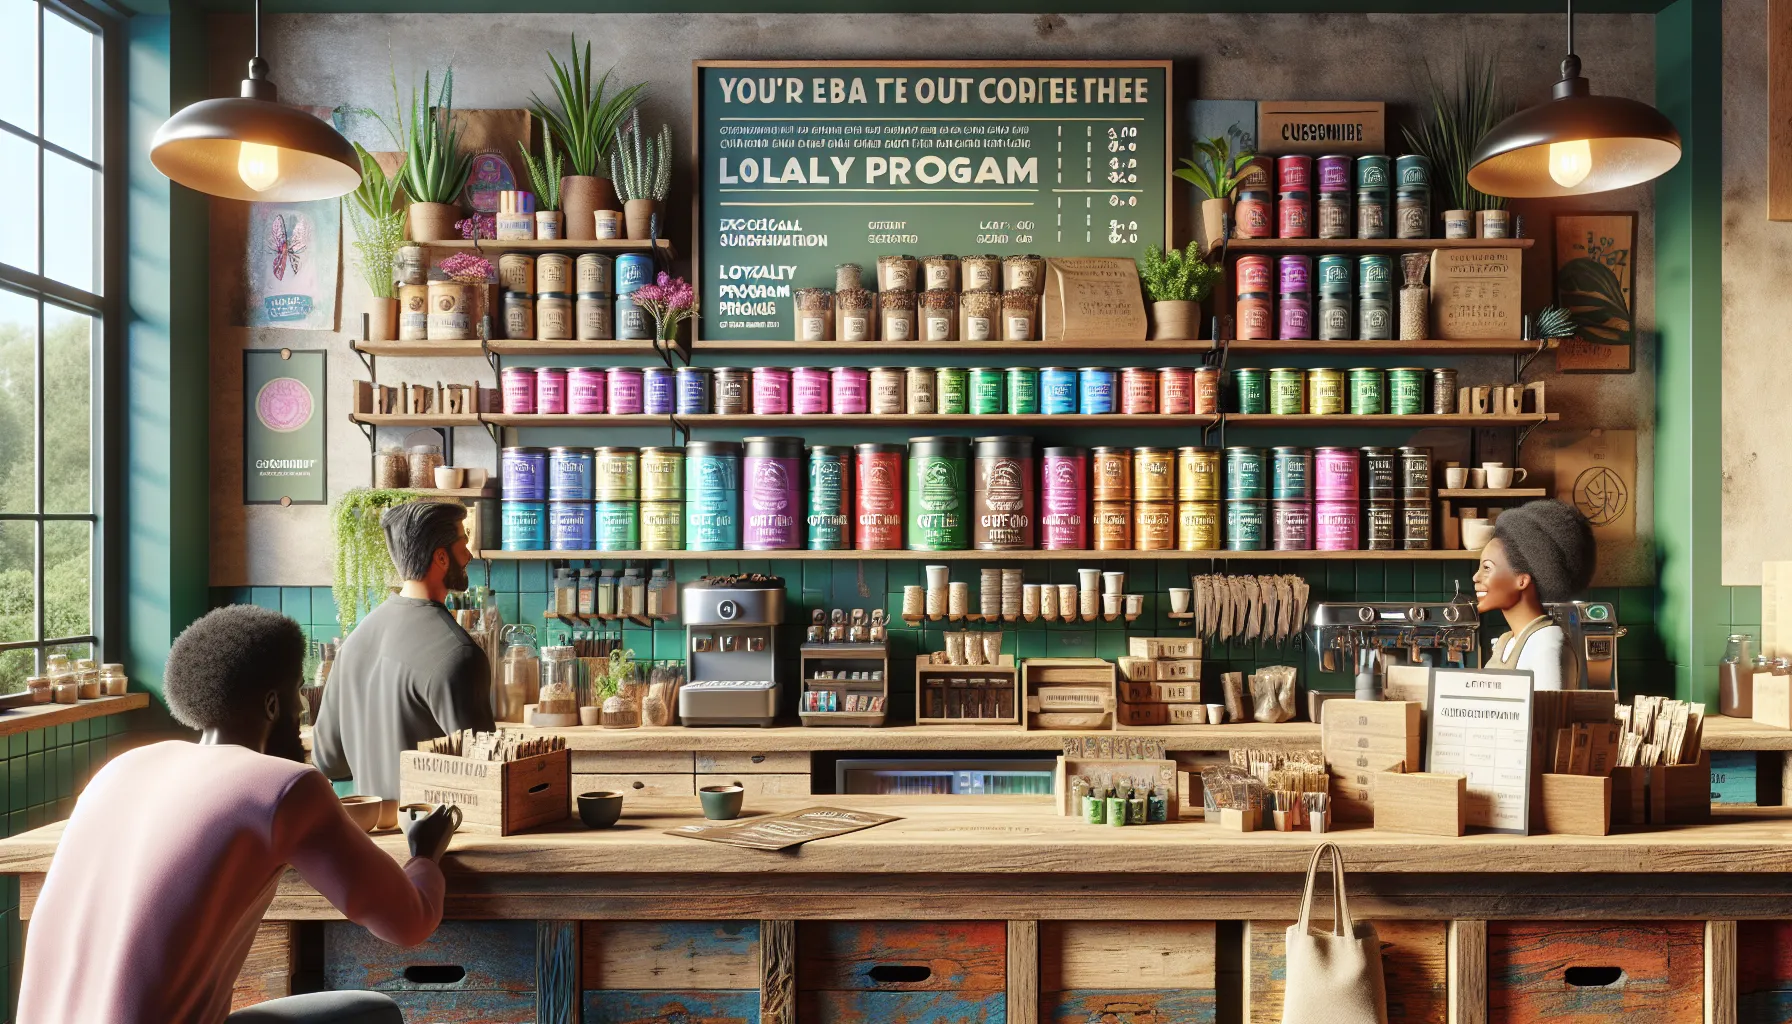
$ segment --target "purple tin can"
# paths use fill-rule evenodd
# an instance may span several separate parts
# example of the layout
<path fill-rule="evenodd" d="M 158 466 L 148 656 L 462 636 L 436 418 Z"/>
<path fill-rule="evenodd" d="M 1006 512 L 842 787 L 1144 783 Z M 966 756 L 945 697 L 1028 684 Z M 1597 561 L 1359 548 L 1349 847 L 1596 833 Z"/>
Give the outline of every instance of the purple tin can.
<path fill-rule="evenodd" d="M 791 370 L 791 410 L 798 415 L 826 415 L 831 406 L 831 381 L 829 372 L 825 368 L 813 367 L 796 367 Z"/>
<path fill-rule="evenodd" d="M 1348 193 L 1354 190 L 1353 171 L 1353 159 L 1346 155 L 1325 155 L 1317 158 L 1318 191 L 1323 194 L 1330 193 Z"/>
<path fill-rule="evenodd" d="M 802 502 L 804 442 L 800 437 L 762 436 L 744 438 L 745 452 L 742 467 L 743 489 L 743 548 L 747 550 L 775 550 L 798 549 L 804 546 L 804 519 Z"/>
<path fill-rule="evenodd" d="M 500 453 L 500 478 L 503 498 L 508 501 L 545 501 L 547 494 L 547 469 L 548 449 L 541 447 L 506 447 Z"/>
<path fill-rule="evenodd" d="M 783 415 L 791 413 L 791 370 L 783 367 L 757 367 L 752 370 L 752 405 L 754 413 L 760 415 Z"/>
<path fill-rule="evenodd" d="M 1272 546 L 1274 550 L 1285 551 L 1311 550 L 1314 545 L 1314 506 L 1304 501 L 1285 500 L 1273 502 L 1271 510 L 1271 528 Z"/>
<path fill-rule="evenodd" d="M 554 415 L 565 414 L 567 410 L 567 371 L 561 368 L 541 367 L 536 370 L 536 410 L 538 414 Z"/>
<path fill-rule="evenodd" d="M 591 550 L 593 546 L 593 504 L 588 501 L 550 501 L 547 506 L 548 512 L 548 550 L 565 551 Z"/>
<path fill-rule="evenodd" d="M 1039 522 L 1042 548 L 1046 550 L 1079 550 L 1088 548 L 1089 525 L 1088 450 L 1079 446 L 1046 447 L 1042 453 L 1042 481 Z"/>
<path fill-rule="evenodd" d="M 574 415 L 602 415 L 606 411 L 607 383 L 605 371 L 597 367 L 576 367 L 567 370 L 567 411 Z"/>
<path fill-rule="evenodd" d="M 675 410 L 676 401 L 674 372 L 671 367 L 658 366 L 643 368 L 643 408 L 645 413 L 653 415 L 671 415 Z"/>
<path fill-rule="evenodd" d="M 1278 335 L 1281 340 L 1306 340 L 1313 338 L 1312 325 L 1312 306 L 1309 294 L 1283 294 L 1278 305 Z"/>
<path fill-rule="evenodd" d="M 529 368 L 506 368 L 501 375 L 501 386 L 503 398 L 503 413 L 515 415 L 527 415 L 536 413 L 536 375 L 534 370 Z"/>
<path fill-rule="evenodd" d="M 867 413 L 869 405 L 869 370 L 861 367 L 835 367 L 829 373 L 830 378 L 831 406 L 834 414 L 858 415 Z"/>
<path fill-rule="evenodd" d="M 611 367 L 606 370 L 607 384 L 607 401 L 611 415 L 638 415 L 644 413 L 643 369 L 636 367 Z"/>
<path fill-rule="evenodd" d="M 1319 502 L 1355 502 L 1359 495 L 1359 453 L 1355 449 L 1336 447 L 1321 447 L 1314 450 L 1313 493 Z"/>
<path fill-rule="evenodd" d="M 1358 549 L 1360 505 L 1354 501 L 1318 501 L 1314 507 L 1312 527 L 1316 549 L 1326 551 L 1345 551 Z"/>
<path fill-rule="evenodd" d="M 1279 292 L 1282 296 L 1301 294 L 1311 294 L 1312 269 L 1313 265 L 1310 257 L 1302 255 L 1285 255 L 1280 258 L 1278 266 Z"/>

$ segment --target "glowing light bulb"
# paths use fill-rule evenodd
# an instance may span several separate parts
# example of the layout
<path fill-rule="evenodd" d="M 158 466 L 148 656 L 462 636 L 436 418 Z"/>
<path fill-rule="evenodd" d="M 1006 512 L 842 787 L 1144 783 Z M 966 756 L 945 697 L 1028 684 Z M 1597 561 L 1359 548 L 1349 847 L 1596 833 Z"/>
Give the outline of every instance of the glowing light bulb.
<path fill-rule="evenodd" d="M 278 181 L 280 174 L 278 154 L 278 148 L 244 141 L 240 146 L 237 170 L 244 183 L 256 191 L 266 191 Z"/>
<path fill-rule="evenodd" d="M 1549 174 L 1556 183 L 1565 188 L 1571 188 L 1579 185 L 1588 177 L 1592 169 L 1592 158 L 1589 139 L 1565 142 L 1553 143 L 1549 145 Z"/>

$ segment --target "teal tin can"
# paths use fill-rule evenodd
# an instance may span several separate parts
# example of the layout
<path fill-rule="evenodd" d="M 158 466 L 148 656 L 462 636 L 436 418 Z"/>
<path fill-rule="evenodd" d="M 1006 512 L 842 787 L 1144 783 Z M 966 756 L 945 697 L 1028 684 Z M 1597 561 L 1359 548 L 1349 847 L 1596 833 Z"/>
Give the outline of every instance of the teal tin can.
<path fill-rule="evenodd" d="M 1385 254 L 1371 254 L 1358 257 L 1358 297 L 1377 296 L 1388 297 L 1392 295 L 1394 289 L 1393 276 L 1393 257 Z"/>
<path fill-rule="evenodd" d="M 1265 500 L 1267 496 L 1266 450 L 1261 448 L 1244 446 L 1233 446 L 1225 449 L 1226 495 L 1228 502 L 1235 500 Z"/>
<path fill-rule="evenodd" d="M 1226 549 L 1233 551 L 1260 551 L 1266 549 L 1266 518 L 1267 502 L 1260 500 L 1227 500 L 1225 509 L 1226 517 L 1225 540 Z"/>
<path fill-rule="evenodd" d="M 1269 408 L 1268 370 L 1262 368 L 1252 367 L 1233 370 L 1234 402 L 1236 412 L 1243 414 L 1266 414 Z"/>
<path fill-rule="evenodd" d="M 944 415 L 963 415 L 969 411 L 969 371 L 961 367 L 939 367 L 936 372 L 936 401 L 938 412 Z"/>
<path fill-rule="evenodd" d="M 639 514 L 639 502 L 623 500 L 595 502 L 593 511 L 594 549 L 601 551 L 631 551 L 640 549 Z"/>
<path fill-rule="evenodd" d="M 1350 297 L 1355 291 L 1355 277 L 1351 258 L 1345 255 L 1331 254 L 1321 256 L 1317 262 L 1316 270 L 1317 280 L 1317 292 L 1321 297 L 1332 296 Z"/>
<path fill-rule="evenodd" d="M 848 468 L 853 452 L 849 446 L 816 445 L 809 448 L 808 475 L 809 479 L 806 526 L 807 549 L 823 551 L 847 550 L 852 547 L 849 506 Z"/>
<path fill-rule="evenodd" d="M 1349 411 L 1351 415 L 1378 415 L 1388 412 L 1386 375 L 1380 368 L 1360 367 L 1349 369 Z"/>
<path fill-rule="evenodd" d="M 1395 188 L 1404 190 L 1421 189 L 1428 190 L 1431 186 L 1431 166 L 1429 158 L 1421 154 L 1405 154 L 1398 157 L 1395 162 Z"/>
<path fill-rule="evenodd" d="M 969 412 L 973 415 L 993 415 L 1003 413 L 1006 388 L 1006 372 L 999 368 L 974 367 L 969 370 Z"/>
<path fill-rule="evenodd" d="M 1358 190 L 1380 189 L 1385 190 L 1394 187 L 1390 176 L 1392 168 L 1390 158 L 1382 154 L 1357 156 L 1355 185 Z"/>
<path fill-rule="evenodd" d="M 729 441 L 691 441 L 686 446 L 685 516 L 685 549 L 697 551 L 739 550 L 741 546 L 741 465 L 744 448 L 741 443 Z"/>
<path fill-rule="evenodd" d="M 501 548 L 507 551 L 538 551 L 547 549 L 547 507 L 545 501 L 523 501 L 503 500 L 501 504 Z"/>
<path fill-rule="evenodd" d="M 1271 495 L 1274 500 L 1283 501 L 1310 500 L 1312 496 L 1312 480 L 1313 454 L 1309 448 L 1291 446 L 1279 446 L 1271 449 Z"/>
<path fill-rule="evenodd" d="M 1425 410 L 1425 399 L 1428 382 L 1428 371 L 1422 368 L 1401 367 L 1388 370 L 1389 386 L 1389 412 L 1395 415 L 1422 415 Z"/>
<path fill-rule="evenodd" d="M 907 515 L 907 546 L 909 550 L 934 551 L 964 550 L 969 548 L 968 465 L 971 448 L 967 437 L 915 437 L 909 440 Z"/>
<path fill-rule="evenodd" d="M 1011 367 L 1006 370 L 1006 409 L 1009 414 L 1026 415 L 1038 414 L 1040 410 L 1039 370 L 1029 367 Z"/>
<path fill-rule="evenodd" d="M 1306 375 L 1304 370 L 1297 368 L 1271 368 L 1269 372 L 1268 412 L 1272 415 L 1301 415 L 1305 410 Z"/>

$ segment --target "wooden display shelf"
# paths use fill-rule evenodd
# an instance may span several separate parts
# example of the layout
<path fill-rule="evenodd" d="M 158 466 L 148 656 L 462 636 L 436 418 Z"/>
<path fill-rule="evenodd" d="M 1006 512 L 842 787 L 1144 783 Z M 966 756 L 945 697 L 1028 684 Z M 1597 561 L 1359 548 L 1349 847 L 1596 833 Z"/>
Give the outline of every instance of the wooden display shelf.
<path fill-rule="evenodd" d="M 1334 341 L 1257 339 L 1253 340 L 1232 340 L 1226 344 L 1232 353 L 1342 354 L 1477 355 L 1527 354 L 1537 351 L 1539 347 L 1554 348 L 1554 341 L 1511 339 L 1429 340 L 1342 340 Z"/>
<path fill-rule="evenodd" d="M 1702 746 L 1705 751 L 1792 751 L 1792 730 L 1778 728 L 1748 719 L 1734 718 L 1712 713 L 1703 720 Z"/>
<path fill-rule="evenodd" d="M 1439 499 L 1526 499 L 1547 497 L 1549 493 L 1546 488 L 1442 488 L 1435 493 Z"/>
<path fill-rule="evenodd" d="M 481 488 L 461 488 L 451 489 L 429 488 L 401 488 L 395 489 L 422 498 L 437 498 L 466 500 L 490 498 L 497 498 L 500 492 L 494 483 Z"/>
<path fill-rule="evenodd" d="M 691 347 L 698 352 L 753 354 L 768 353 L 863 354 L 870 358 L 879 354 L 980 353 L 1023 355 L 1029 352 L 1206 353 L 1214 347 L 1212 340 L 1138 340 L 1116 339 L 1091 341 L 841 342 L 696 340 Z M 1476 355 L 1526 354 L 1553 343 L 1519 339 L 1501 340 L 1390 340 L 1368 341 L 1268 340 L 1232 340 L 1226 344 L 1232 353 L 1288 353 Z"/>
<path fill-rule="evenodd" d="M 1077 414 L 1060 415 L 999 413 L 979 415 L 968 414 L 828 415 L 735 415 L 709 414 L 678 417 L 680 422 L 693 428 L 704 427 L 769 428 L 785 425 L 807 427 L 845 427 L 867 425 L 886 427 L 928 427 L 991 430 L 1009 427 L 1084 426 L 1132 429 L 1170 428 L 1202 428 L 1219 423 L 1219 416 L 1202 414 L 1087 415 Z"/>
<path fill-rule="evenodd" d="M 349 418 L 352 422 L 380 427 L 477 427 L 482 425 L 481 415 L 475 413 L 446 415 L 428 414 L 423 415 L 350 413 Z"/>
<path fill-rule="evenodd" d="M 495 355 L 653 355 L 660 351 L 652 340 L 558 340 L 536 339 L 502 339 L 487 342 L 487 348 Z"/>
<path fill-rule="evenodd" d="M 133 692 L 121 696 L 105 697 L 80 701 L 75 704 L 40 704 L 0 712 L 0 738 L 36 730 L 124 713 L 149 706 L 149 695 L 143 692 Z"/>
<path fill-rule="evenodd" d="M 549 240 L 535 239 L 513 240 L 479 239 L 461 239 L 416 243 L 426 248 L 445 249 L 470 249 L 486 252 L 516 251 L 521 252 L 646 252 L 657 248 L 668 258 L 676 258 L 676 247 L 667 239 L 662 238 L 653 242 L 624 239 L 577 240 L 559 239 Z"/>
<path fill-rule="evenodd" d="M 488 413 L 480 415 L 482 421 L 496 426 L 524 428 L 579 427 L 670 427 L 672 418 L 667 415 L 633 414 L 629 415 L 511 414 Z M 682 417 L 681 421 L 688 422 L 693 417 Z"/>
<path fill-rule="evenodd" d="M 354 351 L 382 358 L 454 358 L 483 356 L 484 352 L 480 341 L 476 339 L 449 341 L 388 341 L 350 340 L 350 346 Z"/>
<path fill-rule="evenodd" d="M 1508 248 L 1531 249 L 1537 240 L 1530 238 L 1487 239 L 1483 238 L 1463 239 L 1432 238 L 1428 239 L 1335 239 L 1301 238 L 1250 239 L 1232 238 L 1225 243 L 1228 253 L 1285 252 L 1363 252 L 1479 248 Z"/>
<path fill-rule="evenodd" d="M 1076 559 L 1103 561 L 1471 561 L 1475 553 L 1458 550 L 1390 551 L 1226 551 L 1141 550 L 1102 551 L 1082 549 L 1072 550 L 980 551 L 849 550 L 845 551 L 782 550 L 757 551 L 741 550 L 694 551 L 686 550 L 649 551 L 542 550 L 531 551 L 479 550 L 472 557 L 503 561 L 554 561 L 756 560 L 781 561 L 875 560 L 955 562 L 971 561 L 988 563 L 1062 561 Z"/>
<path fill-rule="evenodd" d="M 1490 427 L 1523 427 L 1559 420 L 1559 413 L 1508 415 L 1424 414 L 1414 415 L 1361 415 L 1341 414 L 1319 415 L 1308 414 L 1292 415 L 1227 413 L 1224 420 L 1228 426 L 1251 426 L 1318 427 L 1333 426 L 1356 427 L 1442 427 L 1465 428 Z"/>
<path fill-rule="evenodd" d="M 562 735 L 574 754 L 576 772 L 580 751 L 752 753 L 835 751 L 1061 751 L 1065 738 L 1077 736 L 1115 736 L 1112 730 L 1028 730 L 1018 722 L 1004 724 L 967 721 L 936 725 L 892 724 L 879 729 L 803 727 L 793 717 L 771 728 L 666 726 L 616 730 L 592 727 L 537 729 L 505 723 L 503 728 Z M 1269 724 L 1249 722 L 1224 725 L 1152 727 L 1148 738 L 1165 743 L 1167 750 L 1202 752 L 1254 747 L 1288 750 L 1319 749 L 1320 727 L 1308 722 Z M 1015 665 L 975 667 L 923 666 L 926 670 L 968 674 L 1018 670 Z"/>

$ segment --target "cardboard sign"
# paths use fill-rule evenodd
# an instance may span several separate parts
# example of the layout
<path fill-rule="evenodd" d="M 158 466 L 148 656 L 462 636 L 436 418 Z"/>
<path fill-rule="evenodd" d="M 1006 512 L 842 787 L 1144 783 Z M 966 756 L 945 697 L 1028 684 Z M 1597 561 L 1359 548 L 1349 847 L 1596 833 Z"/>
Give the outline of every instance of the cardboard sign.
<path fill-rule="evenodd" d="M 1592 525 L 1594 538 L 1599 545 L 1628 542 L 1636 538 L 1637 459 L 1635 430 L 1594 430 L 1555 450 L 1555 476 L 1557 497 L 1580 512 Z"/>
<path fill-rule="evenodd" d="M 1386 103 L 1378 101 L 1259 101 L 1258 106 L 1258 151 L 1271 154 L 1292 153 L 1328 154 L 1334 153 L 1377 154 L 1388 152 L 1385 146 Z"/>
<path fill-rule="evenodd" d="M 1147 323 L 1138 268 L 1133 258 L 1056 258 L 1047 260 L 1045 293 L 1042 304 L 1043 340 L 1084 342 L 1143 341 L 1147 336 Z"/>
<path fill-rule="evenodd" d="M 1522 289 L 1521 250 L 1494 248 L 1435 249 L 1431 262 L 1431 330 L 1435 339 L 1452 340 L 1485 339 L 1516 339 L 1522 336 Z"/>

